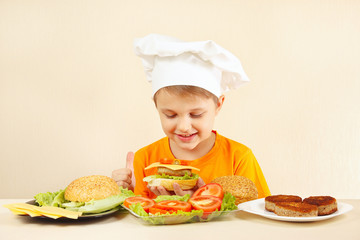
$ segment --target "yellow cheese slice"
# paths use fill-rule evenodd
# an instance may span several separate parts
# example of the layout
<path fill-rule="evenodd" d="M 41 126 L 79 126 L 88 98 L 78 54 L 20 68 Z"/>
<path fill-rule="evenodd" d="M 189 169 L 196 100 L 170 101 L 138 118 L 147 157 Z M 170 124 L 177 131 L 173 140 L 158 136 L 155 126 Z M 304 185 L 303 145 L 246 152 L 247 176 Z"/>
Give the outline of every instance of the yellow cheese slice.
<path fill-rule="evenodd" d="M 21 212 L 26 214 L 24 215 L 30 215 L 28 216 L 35 217 L 40 216 L 42 215 L 33 209 L 34 206 L 29 204 L 21 203 L 17 203 L 13 204 L 8 204 L 3 206 L 9 209 L 13 212 Z"/>
<path fill-rule="evenodd" d="M 82 215 L 82 212 L 78 212 L 67 210 L 62 208 L 46 206 L 42 206 L 44 207 L 37 207 L 37 211 L 41 212 L 44 216 L 45 214 L 50 215 L 64 217 L 75 219 Z"/>
<path fill-rule="evenodd" d="M 32 217 L 41 216 L 40 214 L 33 212 L 30 210 L 22 210 L 14 208 L 9 208 L 11 212 L 15 214 L 16 215 L 28 215 Z"/>
<path fill-rule="evenodd" d="M 10 208 L 9 210 L 16 215 L 28 215 L 26 212 L 18 210 L 19 209 L 12 209 Z"/>
<path fill-rule="evenodd" d="M 56 207 L 45 206 L 41 207 L 32 205 L 31 204 L 21 203 L 17 203 L 13 204 L 8 204 L 3 206 L 9 209 L 13 212 L 18 212 L 18 213 L 22 212 L 33 217 L 40 216 L 44 216 L 56 219 L 60 217 L 63 217 L 75 219 L 76 219 L 83 214 L 80 212 L 76 212 Z"/>
<path fill-rule="evenodd" d="M 145 168 L 145 170 L 150 169 L 156 167 L 163 167 L 173 170 L 179 170 L 190 169 L 198 171 L 200 171 L 200 169 L 190 166 L 179 165 L 173 164 L 161 164 L 160 162 L 157 162 L 153 163 Z"/>

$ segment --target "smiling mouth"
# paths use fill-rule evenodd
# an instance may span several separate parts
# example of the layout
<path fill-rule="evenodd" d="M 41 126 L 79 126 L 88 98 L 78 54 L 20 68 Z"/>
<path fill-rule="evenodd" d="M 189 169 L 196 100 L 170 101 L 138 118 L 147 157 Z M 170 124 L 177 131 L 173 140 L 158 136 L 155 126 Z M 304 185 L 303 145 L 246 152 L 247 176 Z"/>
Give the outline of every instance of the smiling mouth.
<path fill-rule="evenodd" d="M 184 134 L 186 135 L 182 134 L 177 134 L 178 138 L 183 141 L 190 141 L 195 137 L 197 133 L 192 133 L 194 134 Z"/>

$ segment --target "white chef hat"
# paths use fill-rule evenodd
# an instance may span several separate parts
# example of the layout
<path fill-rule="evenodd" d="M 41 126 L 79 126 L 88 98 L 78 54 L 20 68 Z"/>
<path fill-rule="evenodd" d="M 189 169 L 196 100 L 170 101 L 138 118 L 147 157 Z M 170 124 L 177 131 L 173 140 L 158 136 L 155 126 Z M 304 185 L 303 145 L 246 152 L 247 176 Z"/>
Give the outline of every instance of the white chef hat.
<path fill-rule="evenodd" d="M 200 87 L 209 91 L 218 97 L 223 93 L 231 89 L 237 88 L 244 83 L 250 81 L 243 69 L 241 63 L 238 58 L 228 51 L 212 41 L 185 42 L 172 37 L 155 34 L 150 34 L 143 38 L 135 39 L 134 44 L 135 54 L 141 58 L 148 81 L 152 83 L 153 94 L 163 87 L 177 85 L 188 85 Z"/>

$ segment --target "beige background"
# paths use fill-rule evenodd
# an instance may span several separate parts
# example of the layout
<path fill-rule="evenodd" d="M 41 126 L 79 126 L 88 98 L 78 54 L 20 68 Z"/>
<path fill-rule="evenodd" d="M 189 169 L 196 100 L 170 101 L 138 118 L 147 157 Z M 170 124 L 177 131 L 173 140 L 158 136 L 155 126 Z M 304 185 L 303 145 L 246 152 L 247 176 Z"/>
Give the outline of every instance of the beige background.
<path fill-rule="evenodd" d="M 112 170 L 124 166 L 127 151 L 136 150 L 164 136 L 150 94 L 150 86 L 146 81 L 140 60 L 133 54 L 132 39 L 151 33 L 167 34 L 189 41 L 212 39 L 238 56 L 252 81 L 240 89 L 227 93 L 224 107 L 216 121 L 215 129 L 223 135 L 243 143 L 252 148 L 262 168 L 273 194 L 292 193 L 302 195 L 328 194 L 340 198 L 360 198 L 360 43 L 360 0 L 326 1 L 195 0 L 168 1 L 164 0 L 94 1 L 0 0 L 0 198 L 30 198 L 37 193 L 58 190 L 65 187 L 71 180 L 84 175 L 97 174 L 110 175 Z"/>

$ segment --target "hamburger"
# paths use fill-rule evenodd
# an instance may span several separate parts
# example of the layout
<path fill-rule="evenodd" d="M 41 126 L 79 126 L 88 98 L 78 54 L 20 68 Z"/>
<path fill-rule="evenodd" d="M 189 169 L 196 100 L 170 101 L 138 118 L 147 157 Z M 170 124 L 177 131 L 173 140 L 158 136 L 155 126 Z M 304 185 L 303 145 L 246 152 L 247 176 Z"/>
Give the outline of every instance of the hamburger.
<path fill-rule="evenodd" d="M 143 181 L 148 183 L 148 186 L 162 186 L 168 191 L 174 191 L 173 184 L 175 183 L 179 184 L 182 190 L 188 190 L 194 188 L 196 184 L 199 177 L 198 174 L 192 172 L 193 170 L 200 171 L 199 169 L 188 165 L 190 162 L 185 160 L 171 159 L 161 159 L 160 162 L 156 162 L 152 164 L 145 168 L 145 170 L 156 168 L 157 170 L 156 174 L 145 177 Z"/>
<path fill-rule="evenodd" d="M 87 176 L 79 178 L 71 182 L 67 187 L 64 193 L 65 200 L 72 202 L 88 202 L 92 200 L 99 200 L 107 198 L 111 196 L 120 194 L 121 192 L 119 187 L 115 181 L 111 178 L 106 176 L 98 175 L 94 175 L 90 176 Z"/>
<path fill-rule="evenodd" d="M 132 191 L 119 187 L 115 181 L 110 177 L 99 175 L 92 175 L 90 176 L 81 177 L 73 181 L 67 186 L 65 190 L 61 190 L 53 193 L 49 192 L 45 193 L 39 193 L 34 197 L 36 202 L 41 206 L 53 206 L 63 208 L 74 211 L 81 212 L 84 214 L 89 214 L 102 213 L 111 210 L 120 206 L 127 197 L 135 196 Z"/>
<path fill-rule="evenodd" d="M 244 202 L 254 200 L 258 198 L 258 191 L 254 183 L 249 179 L 243 176 L 239 176 L 235 175 L 237 176 L 224 176 L 218 177 L 212 180 L 213 183 L 216 183 L 220 184 L 223 188 L 224 192 L 228 192 L 232 194 L 236 199 L 235 204 L 237 205 Z"/>

